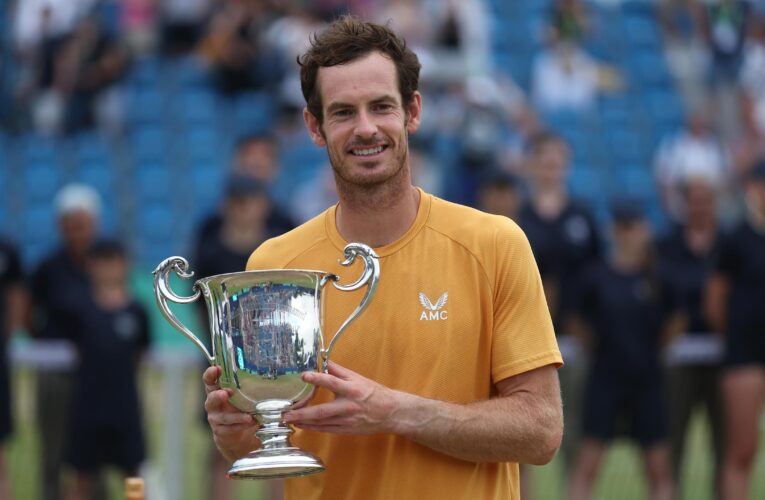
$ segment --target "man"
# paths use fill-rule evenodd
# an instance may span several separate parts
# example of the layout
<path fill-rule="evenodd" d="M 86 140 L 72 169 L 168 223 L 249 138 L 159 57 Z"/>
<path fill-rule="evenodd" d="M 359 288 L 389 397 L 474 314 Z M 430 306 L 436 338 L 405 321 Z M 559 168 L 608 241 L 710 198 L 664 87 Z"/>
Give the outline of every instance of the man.
<path fill-rule="evenodd" d="M 72 311 L 77 310 L 88 293 L 88 279 L 86 271 L 87 253 L 96 236 L 101 203 L 98 193 L 89 186 L 71 183 L 60 190 L 54 201 L 57 214 L 62 245 L 40 264 L 33 274 L 31 282 L 32 318 L 31 331 L 40 341 L 40 347 L 46 346 L 45 352 L 51 357 L 37 376 L 37 413 L 41 439 L 45 447 L 40 454 L 41 486 L 41 500 L 53 500 L 61 497 L 60 477 L 75 368 L 73 351 L 65 344 L 76 336 L 76 330 L 71 321 Z"/>
<path fill-rule="evenodd" d="M 235 147 L 232 169 L 232 176 L 251 179 L 262 184 L 267 191 L 271 189 L 278 174 L 279 164 L 277 156 L 276 145 L 272 137 L 265 135 L 248 135 L 239 140 Z M 276 235 L 293 229 L 295 225 L 289 216 L 274 200 L 269 199 L 269 209 L 266 220 L 266 228 L 269 233 Z M 219 212 L 205 218 L 199 230 L 198 241 L 217 238 L 223 224 L 224 215 Z"/>
<path fill-rule="evenodd" d="M 13 427 L 12 411 L 11 376 L 7 350 L 7 343 L 13 333 L 23 325 L 23 319 L 26 313 L 27 295 L 24 289 L 21 262 L 16 248 L 8 242 L 0 240 L 0 500 L 7 500 L 11 498 L 11 488 L 4 458 L 4 444 L 11 434 Z"/>
<path fill-rule="evenodd" d="M 381 260 L 381 278 L 374 300 L 336 346 L 328 373 L 305 373 L 304 380 L 319 387 L 311 405 L 285 413 L 285 421 L 298 427 L 293 443 L 320 456 L 328 468 L 322 474 L 286 481 L 286 498 L 357 499 L 423 498 L 477 499 L 519 499 L 518 462 L 542 464 L 552 460 L 562 435 L 562 413 L 556 369 L 562 363 L 535 263 L 525 236 L 511 220 L 442 201 L 412 186 L 408 154 L 408 135 L 419 129 L 422 99 L 417 89 L 420 65 L 417 58 L 389 28 L 348 17 L 341 18 L 316 37 L 307 53 L 300 58 L 302 90 L 308 104 L 303 115 L 313 142 L 327 149 L 338 190 L 339 203 L 293 231 L 265 243 L 251 255 L 247 268 L 314 268 L 337 273 L 344 282 L 355 279 L 358 269 L 345 270 L 337 261 L 347 241 L 359 241 L 374 247 Z M 220 369 L 212 366 L 203 374 L 208 396 L 205 404 L 217 447 L 232 460 L 258 447 L 253 416 L 236 411 L 216 384 Z M 359 296 L 328 289 L 324 332 L 334 332 L 359 301 Z M 424 296 L 431 307 L 440 314 L 424 314 Z"/>
<path fill-rule="evenodd" d="M 681 188 L 685 221 L 660 242 L 657 248 L 657 271 L 671 301 L 684 317 L 675 337 L 666 339 L 667 349 L 665 359 L 668 365 L 667 376 L 670 445 L 674 481 L 678 489 L 677 496 L 681 498 L 684 487 L 682 483 L 685 445 L 691 418 L 699 405 L 707 412 L 714 464 L 714 490 L 718 492 L 723 450 L 723 420 L 719 379 L 722 356 L 722 339 L 713 331 L 703 310 L 704 287 L 712 272 L 720 249 L 720 234 L 717 213 L 717 192 L 714 183 L 705 177 L 695 177 L 686 181 Z"/>
<path fill-rule="evenodd" d="M 519 224 L 527 235 L 539 267 L 558 342 L 567 364 L 559 374 L 564 399 L 566 432 L 561 449 L 566 467 L 570 469 L 578 446 L 578 437 L 580 428 L 581 400 L 585 380 L 586 364 L 583 337 L 586 329 L 571 320 L 572 305 L 579 293 L 580 276 L 584 269 L 599 259 L 599 239 L 595 222 L 589 210 L 571 197 L 566 184 L 570 159 L 570 149 L 561 137 L 553 133 L 544 131 L 536 134 L 529 139 L 526 165 L 529 183 L 528 196 L 520 211 Z"/>

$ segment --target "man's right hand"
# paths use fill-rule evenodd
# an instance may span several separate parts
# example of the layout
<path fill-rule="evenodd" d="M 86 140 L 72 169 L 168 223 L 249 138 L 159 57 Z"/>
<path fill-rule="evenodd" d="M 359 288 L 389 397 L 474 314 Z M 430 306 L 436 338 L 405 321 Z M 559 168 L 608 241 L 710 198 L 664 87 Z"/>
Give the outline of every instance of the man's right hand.
<path fill-rule="evenodd" d="M 257 422 L 251 414 L 240 411 L 229 402 L 230 390 L 220 388 L 218 382 L 221 372 L 220 366 L 211 366 L 204 371 L 203 376 L 206 394 L 205 407 L 208 422 L 212 430 L 215 443 L 220 452 L 228 459 L 232 461 L 238 459 L 259 446 L 259 442 L 255 436 L 255 432 L 259 427 Z"/>

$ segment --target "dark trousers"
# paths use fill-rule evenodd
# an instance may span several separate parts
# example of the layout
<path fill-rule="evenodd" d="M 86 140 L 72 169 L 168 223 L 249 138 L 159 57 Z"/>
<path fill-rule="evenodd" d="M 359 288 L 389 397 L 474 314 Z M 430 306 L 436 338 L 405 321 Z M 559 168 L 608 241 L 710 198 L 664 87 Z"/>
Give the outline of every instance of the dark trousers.
<path fill-rule="evenodd" d="M 694 410 L 702 406 L 707 413 L 710 427 L 712 450 L 714 459 L 715 491 L 719 492 L 719 478 L 724 450 L 723 413 L 719 382 L 720 367 L 716 365 L 679 365 L 669 367 L 667 373 L 668 398 L 669 402 L 671 457 L 675 482 L 682 488 L 680 481 L 683 463 L 684 451 L 689 424 Z"/>
<path fill-rule="evenodd" d="M 40 442 L 41 500 L 58 500 L 62 498 L 61 483 L 61 474 L 63 458 L 69 426 L 69 422 L 74 376 L 70 371 L 42 371 L 37 373 L 37 422 L 40 434 Z"/>

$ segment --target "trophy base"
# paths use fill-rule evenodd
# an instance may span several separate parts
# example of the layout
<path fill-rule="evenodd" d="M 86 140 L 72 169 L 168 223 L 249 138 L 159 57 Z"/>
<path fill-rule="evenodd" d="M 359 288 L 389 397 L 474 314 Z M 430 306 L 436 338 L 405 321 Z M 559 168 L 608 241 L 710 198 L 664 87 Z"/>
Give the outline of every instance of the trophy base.
<path fill-rule="evenodd" d="M 314 455 L 294 447 L 274 449 L 259 449 L 236 461 L 228 472 L 227 477 L 231 479 L 267 479 L 284 478 L 304 476 L 325 471 L 323 463 Z"/>

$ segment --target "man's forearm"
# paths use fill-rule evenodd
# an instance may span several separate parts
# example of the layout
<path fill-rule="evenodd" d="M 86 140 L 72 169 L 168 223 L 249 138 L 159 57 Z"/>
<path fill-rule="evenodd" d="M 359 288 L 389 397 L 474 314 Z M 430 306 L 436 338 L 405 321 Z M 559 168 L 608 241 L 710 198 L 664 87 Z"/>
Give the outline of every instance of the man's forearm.
<path fill-rule="evenodd" d="M 467 404 L 457 404 L 427 399 L 409 394 L 399 394 L 401 400 L 392 417 L 394 432 L 437 451 L 460 459 L 479 462 L 498 461 L 512 461 L 521 463 L 544 464 L 551 460 L 559 447 L 562 434 L 562 413 L 559 393 L 543 399 L 525 392 L 520 392 L 508 396 Z"/>

